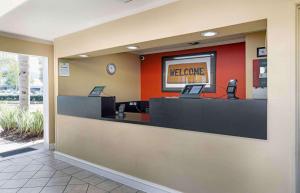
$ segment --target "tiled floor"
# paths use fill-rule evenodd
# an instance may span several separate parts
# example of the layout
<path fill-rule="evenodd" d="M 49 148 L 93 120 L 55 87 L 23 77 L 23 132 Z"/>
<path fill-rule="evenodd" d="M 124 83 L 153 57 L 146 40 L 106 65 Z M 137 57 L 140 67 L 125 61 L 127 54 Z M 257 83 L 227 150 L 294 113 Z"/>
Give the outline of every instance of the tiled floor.
<path fill-rule="evenodd" d="M 142 192 L 106 178 L 81 169 L 59 160 L 55 159 L 52 152 L 46 151 L 40 152 L 27 154 L 21 157 L 17 157 L 2 161 L 0 159 L 0 193 L 67 193 L 138 193 L 142 193 Z"/>

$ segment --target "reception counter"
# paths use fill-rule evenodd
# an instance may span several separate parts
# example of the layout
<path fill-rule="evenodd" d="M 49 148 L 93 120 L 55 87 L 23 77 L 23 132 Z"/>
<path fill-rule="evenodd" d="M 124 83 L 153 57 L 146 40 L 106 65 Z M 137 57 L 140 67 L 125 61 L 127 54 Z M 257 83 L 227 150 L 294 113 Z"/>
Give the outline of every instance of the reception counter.
<path fill-rule="evenodd" d="M 194 99 L 172 98 L 157 98 L 150 100 L 150 114 L 151 124 L 156 126 L 173 128 L 204 132 L 221 134 L 253 138 L 262 139 L 267 139 L 267 100 L 232 100 L 210 99 Z"/>
<path fill-rule="evenodd" d="M 211 133 L 261 139 L 267 139 L 267 100 L 232 100 L 210 99 L 197 99 L 175 98 L 158 98 L 150 99 L 149 104 L 149 113 L 127 113 L 123 116 L 119 116 L 114 113 L 114 98 L 108 97 L 89 97 L 67 96 L 58 96 L 58 114 L 81 117 L 110 121 L 138 124 L 161 127 Z"/>
<path fill-rule="evenodd" d="M 98 119 L 104 116 L 110 116 L 115 114 L 115 97 L 95 97 L 75 96 L 58 96 L 57 101 L 58 104 L 57 107 L 58 114 L 61 114 L 75 116 L 81 117 Z"/>

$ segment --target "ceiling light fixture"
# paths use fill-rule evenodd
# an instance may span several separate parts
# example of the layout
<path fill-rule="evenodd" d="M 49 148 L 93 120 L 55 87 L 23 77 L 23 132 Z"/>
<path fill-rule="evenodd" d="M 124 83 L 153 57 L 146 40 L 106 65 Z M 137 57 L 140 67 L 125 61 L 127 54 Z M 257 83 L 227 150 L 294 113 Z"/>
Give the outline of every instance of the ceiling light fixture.
<path fill-rule="evenodd" d="M 135 50 L 139 48 L 140 47 L 136 46 L 132 45 L 133 46 L 128 46 L 126 47 L 130 50 Z"/>
<path fill-rule="evenodd" d="M 210 37 L 218 35 L 217 34 L 217 32 L 212 31 L 208 31 L 206 32 L 202 32 L 201 35 L 205 37 Z"/>
<path fill-rule="evenodd" d="M 86 58 L 89 56 L 85 54 L 81 54 L 80 56 L 79 54 L 79 57 Z"/>

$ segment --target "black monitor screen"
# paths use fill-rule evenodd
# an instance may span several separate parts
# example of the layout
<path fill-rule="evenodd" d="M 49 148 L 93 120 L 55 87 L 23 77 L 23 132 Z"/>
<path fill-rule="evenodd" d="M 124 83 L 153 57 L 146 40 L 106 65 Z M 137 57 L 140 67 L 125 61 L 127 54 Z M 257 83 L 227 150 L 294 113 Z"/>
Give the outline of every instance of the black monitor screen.
<path fill-rule="evenodd" d="M 91 92 L 90 92 L 89 96 L 100 96 L 104 88 L 104 86 L 96 86 L 96 88 L 95 86 Z"/>
<path fill-rule="evenodd" d="M 186 85 L 182 92 L 181 93 L 181 97 L 185 97 L 194 96 L 200 95 L 203 90 L 203 89 L 205 86 L 205 84 L 197 84 L 193 85 Z"/>
<path fill-rule="evenodd" d="M 186 85 L 181 94 L 189 94 L 190 91 L 192 87 L 192 85 Z"/>
<path fill-rule="evenodd" d="M 189 93 L 190 94 L 199 94 L 203 87 L 203 85 L 196 85 L 192 87 Z"/>

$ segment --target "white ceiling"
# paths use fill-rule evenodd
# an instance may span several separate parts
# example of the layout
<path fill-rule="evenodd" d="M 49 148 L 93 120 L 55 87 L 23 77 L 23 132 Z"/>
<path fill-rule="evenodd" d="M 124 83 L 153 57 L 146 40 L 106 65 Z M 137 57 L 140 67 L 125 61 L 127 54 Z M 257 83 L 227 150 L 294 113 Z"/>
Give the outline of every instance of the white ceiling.
<path fill-rule="evenodd" d="M 41 40 L 52 41 L 58 37 L 85 29 L 97 25 L 110 21 L 141 12 L 157 7 L 176 1 L 177 0 L 98 0 L 0 0 L 0 31 L 4 34 L 13 34 L 17 36 L 36 38 Z"/>
<path fill-rule="evenodd" d="M 18 6 L 24 3 L 27 0 L 1 0 L 0 5 L 1 5 L 0 8 L 0 16 L 2 16 L 9 12 L 10 11 L 14 9 Z"/>

